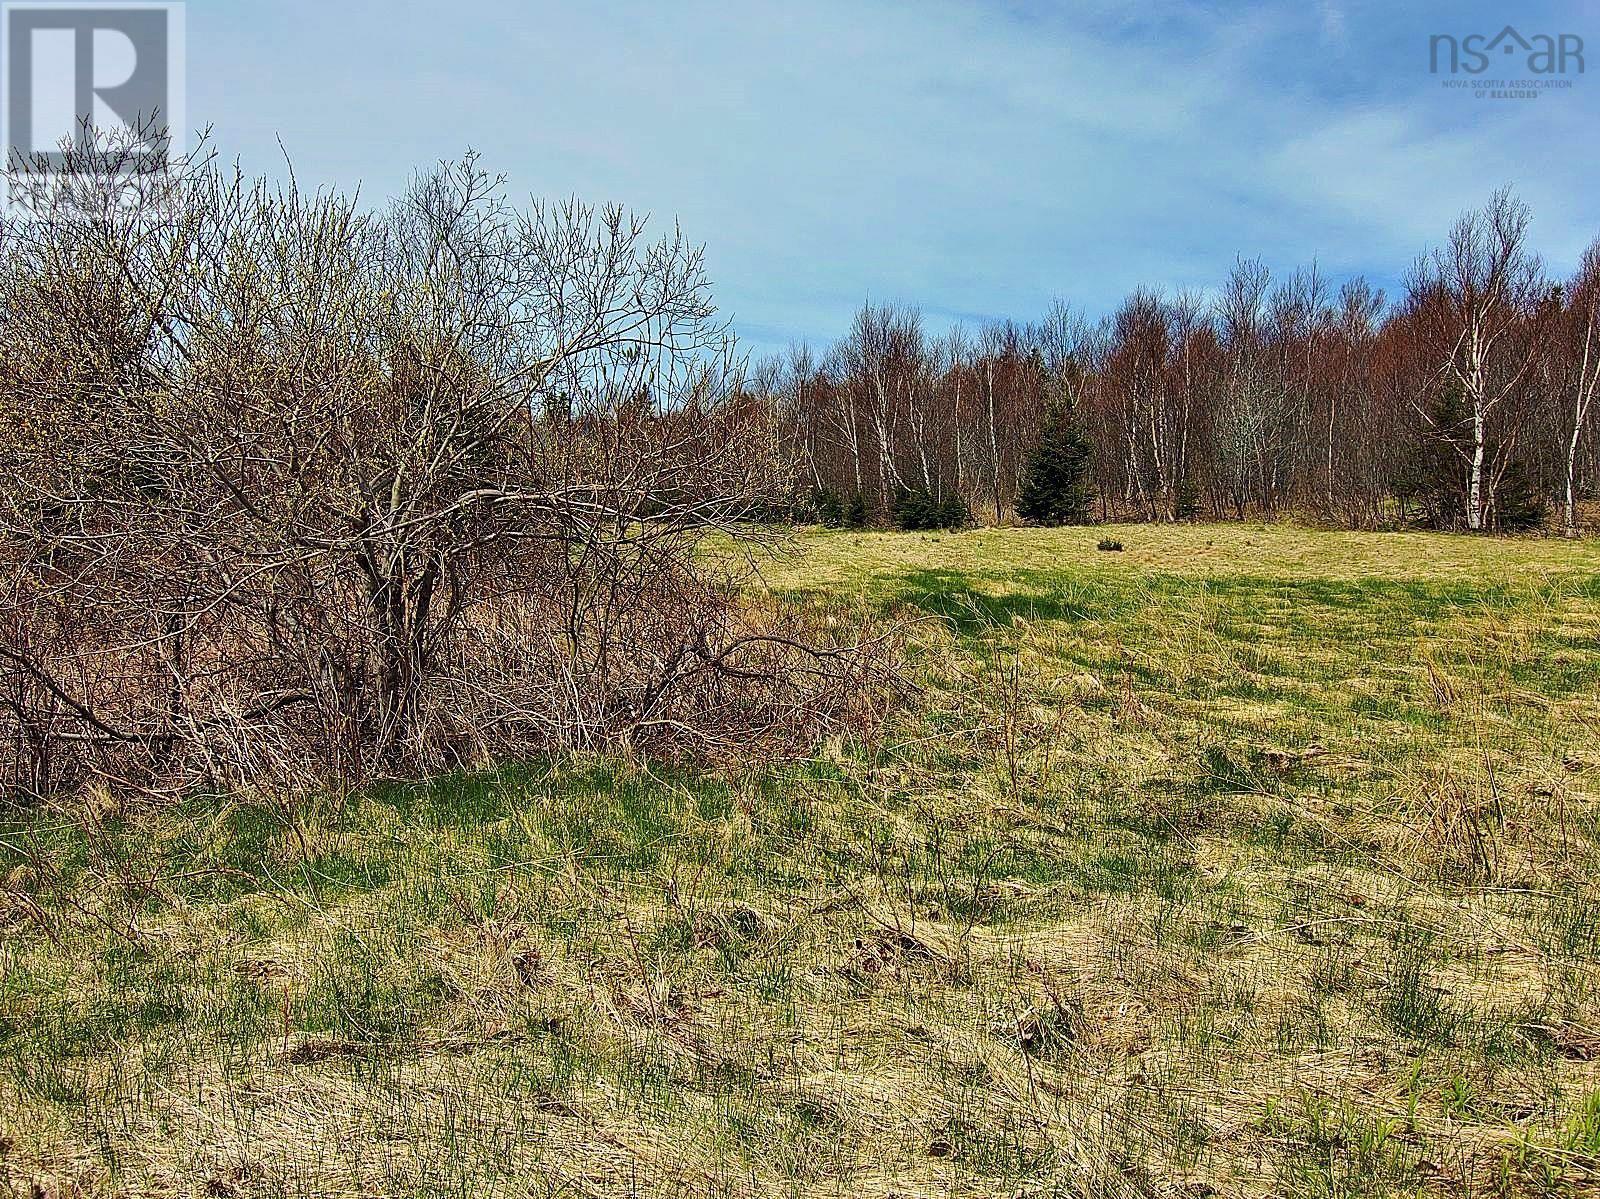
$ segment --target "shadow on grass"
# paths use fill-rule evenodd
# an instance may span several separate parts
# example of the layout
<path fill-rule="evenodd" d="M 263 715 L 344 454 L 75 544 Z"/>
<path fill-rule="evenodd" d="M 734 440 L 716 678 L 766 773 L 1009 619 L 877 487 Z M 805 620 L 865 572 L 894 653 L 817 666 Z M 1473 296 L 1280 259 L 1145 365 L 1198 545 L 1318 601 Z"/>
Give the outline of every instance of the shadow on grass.
<path fill-rule="evenodd" d="M 968 635 L 1021 622 L 1081 622 L 1115 620 L 1149 603 L 1204 597 L 1221 600 L 1240 614 L 1260 614 L 1278 609 L 1313 624 L 1327 611 L 1373 610 L 1374 614 L 1430 619 L 1473 605 L 1505 606 L 1515 601 L 1501 589 L 1461 585 L 1397 584 L 1391 581 L 1289 580 L 1243 576 L 1212 578 L 1154 575 L 1140 581 L 1139 587 L 1047 571 L 1022 571 L 978 576 L 951 569 L 923 569 L 903 575 L 886 601 L 887 608 L 914 608 L 949 622 L 958 632 Z M 983 584 L 1010 588 L 1002 593 L 980 588 Z"/>
<path fill-rule="evenodd" d="M 402 825 L 429 827 L 482 840 L 486 827 L 513 821 L 525 835 L 536 834 L 558 853 L 570 854 L 578 861 L 608 860 L 622 867 L 637 869 L 653 865 L 661 845 L 680 835 L 687 823 L 725 818 L 733 806 L 728 783 L 690 771 L 653 765 L 649 771 L 632 770 L 624 763 L 599 760 L 591 762 L 520 762 L 480 771 L 452 773 L 429 781 L 384 784 L 371 789 L 370 801 L 391 810 Z"/>
<path fill-rule="evenodd" d="M 914 608 L 944 620 L 962 635 L 977 635 L 990 628 L 1010 626 L 1020 621 L 1078 622 L 1105 619 L 1117 614 L 1121 606 L 1114 602 L 1118 591 L 1104 585 L 1080 579 L 1027 572 L 1007 576 L 1026 585 L 1026 589 L 996 595 L 977 589 L 971 576 L 956 570 L 932 569 L 905 574 L 889 605 Z"/>

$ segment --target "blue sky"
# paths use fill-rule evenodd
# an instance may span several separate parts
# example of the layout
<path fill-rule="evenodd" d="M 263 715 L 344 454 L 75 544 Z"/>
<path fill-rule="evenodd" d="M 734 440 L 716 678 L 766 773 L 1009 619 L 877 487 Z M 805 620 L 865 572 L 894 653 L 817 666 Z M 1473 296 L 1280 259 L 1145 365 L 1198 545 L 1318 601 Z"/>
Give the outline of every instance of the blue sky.
<path fill-rule="evenodd" d="M 1392 289 L 1400 272 L 1461 212 L 1509 181 L 1535 209 L 1534 240 L 1556 272 L 1568 271 L 1600 228 L 1600 167 L 1592 154 L 1600 121 L 1600 5 L 1298 0 L 1282 3 L 1041 3 L 1036 0 L 840 0 L 411 4 L 385 0 L 191 0 L 187 6 L 189 124 L 212 124 L 217 148 L 255 172 L 279 173 L 282 139 L 303 182 L 340 184 L 378 201 L 402 187 L 413 168 L 476 147 L 518 194 L 622 201 L 705 242 L 719 303 L 754 353 L 837 337 L 863 299 L 916 302 L 931 326 L 1039 316 L 1056 296 L 1097 315 L 1136 285 L 1211 288 L 1242 252 L 1282 271 L 1314 259 L 1334 280 L 1359 271 Z M 1509 19 L 1524 33 L 1579 33 L 1592 48 L 1595 71 L 1536 101 L 1479 100 L 1445 88 L 1427 69 L 1430 34 L 1495 32 Z"/>

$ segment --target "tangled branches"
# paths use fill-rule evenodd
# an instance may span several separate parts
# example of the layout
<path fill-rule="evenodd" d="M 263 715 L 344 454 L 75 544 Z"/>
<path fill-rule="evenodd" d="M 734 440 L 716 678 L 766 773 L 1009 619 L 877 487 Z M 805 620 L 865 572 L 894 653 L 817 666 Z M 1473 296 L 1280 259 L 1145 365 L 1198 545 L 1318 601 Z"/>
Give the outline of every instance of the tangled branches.
<path fill-rule="evenodd" d="M 147 788 L 273 783 L 348 786 L 376 774 L 430 770 L 491 755 L 627 745 L 670 754 L 795 747 L 834 725 L 867 719 L 890 660 L 883 640 L 821 636 L 792 613 L 758 610 L 740 599 L 740 582 L 764 536 L 748 518 L 769 507 L 790 478 L 772 411 L 740 393 L 731 343 L 711 304 L 700 251 L 675 233 L 648 242 L 643 220 L 573 202 L 516 210 L 472 156 L 420 177 L 390 210 L 374 215 L 344 196 L 254 182 L 195 159 L 153 205 L 59 204 L 4 226 L 0 266 L 0 758 L 13 793 L 41 795 L 100 777 Z M 12 169 L 25 185 L 39 168 L 23 162 Z M 69 163 L 84 180 L 102 163 Z"/>

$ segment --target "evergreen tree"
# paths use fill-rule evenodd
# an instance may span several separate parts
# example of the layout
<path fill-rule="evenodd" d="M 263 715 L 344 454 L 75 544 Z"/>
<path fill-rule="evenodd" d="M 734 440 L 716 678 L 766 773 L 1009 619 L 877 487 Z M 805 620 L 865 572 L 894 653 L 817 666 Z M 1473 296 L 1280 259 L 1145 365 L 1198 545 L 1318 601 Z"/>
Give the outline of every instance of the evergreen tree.
<path fill-rule="evenodd" d="M 1494 499 L 1496 523 L 1501 532 L 1527 532 L 1543 527 L 1547 514 L 1543 500 L 1530 478 L 1529 473 L 1521 461 L 1513 461 L 1505 471 Z"/>
<path fill-rule="evenodd" d="M 1016 514 L 1023 520 L 1047 526 L 1089 523 L 1091 507 L 1090 481 L 1091 449 L 1068 408 L 1057 404 L 1046 416 L 1039 443 L 1025 465 L 1015 505 Z"/>
<path fill-rule="evenodd" d="M 891 514 L 897 527 L 906 531 L 954 531 L 967 527 L 971 522 L 971 513 L 964 500 L 952 493 L 940 498 L 933 493 L 922 488 L 910 489 L 902 488 L 895 497 Z"/>
<path fill-rule="evenodd" d="M 1174 519 L 1181 521 L 1190 521 L 1198 518 L 1200 507 L 1200 495 L 1199 488 L 1192 474 L 1185 474 L 1180 480 L 1176 489 L 1174 500 Z"/>
<path fill-rule="evenodd" d="M 964 499 L 952 492 L 937 506 L 937 522 L 939 527 L 946 530 L 954 531 L 966 528 L 972 524 L 972 514 Z"/>
<path fill-rule="evenodd" d="M 845 522 L 845 504 L 837 492 L 829 488 L 817 488 L 813 494 L 812 506 L 819 523 L 829 528 L 840 528 Z"/>
<path fill-rule="evenodd" d="M 897 527 L 905 531 L 920 531 L 931 527 L 932 513 L 934 501 L 927 491 L 900 488 L 892 500 L 891 515 Z"/>
<path fill-rule="evenodd" d="M 864 496 L 860 492 L 856 492 L 851 497 L 844 509 L 843 520 L 844 527 L 850 529 L 863 529 L 868 525 L 869 515 Z"/>

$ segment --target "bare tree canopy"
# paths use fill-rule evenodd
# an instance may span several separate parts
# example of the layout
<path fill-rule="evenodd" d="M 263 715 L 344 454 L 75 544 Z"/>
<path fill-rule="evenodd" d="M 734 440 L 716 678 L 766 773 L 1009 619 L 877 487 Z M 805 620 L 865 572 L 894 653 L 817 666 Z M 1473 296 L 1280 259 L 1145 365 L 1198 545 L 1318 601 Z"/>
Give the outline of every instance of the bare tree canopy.
<path fill-rule="evenodd" d="M 1558 509 L 1566 531 L 1577 532 L 1583 503 L 1600 485 L 1595 396 L 1600 385 L 1595 249 L 1567 284 L 1553 284 L 1528 242 L 1531 213 L 1509 190 L 1501 190 L 1482 209 L 1464 214 L 1440 245 L 1417 259 L 1395 304 L 1359 276 L 1334 285 L 1316 265 L 1277 278 L 1260 259 L 1242 258 L 1211 295 L 1139 288 L 1103 320 L 1087 320 L 1060 303 L 1035 326 L 996 322 L 976 332 L 929 339 L 916 312 L 894 306 L 866 307 L 833 353 L 775 364 L 762 394 L 781 411 L 795 457 L 799 515 L 837 521 L 845 511 L 900 524 L 927 499 L 997 524 L 1013 518 L 1019 475 L 1053 406 L 1069 407 L 1076 433 L 1093 444 L 1093 484 L 1101 517 L 1154 520 L 1285 515 L 1353 527 L 1412 525 L 1479 531 L 1523 529 Z"/>
<path fill-rule="evenodd" d="M 572 201 L 516 208 L 473 155 L 422 174 L 386 212 L 365 211 L 353 197 L 252 180 L 203 158 L 190 162 L 155 204 L 127 205 L 89 188 L 6 223 L 0 248 L 0 693 L 12 782 L 35 794 L 97 774 L 148 785 L 278 778 L 336 783 L 501 754 L 624 743 L 687 752 L 799 742 L 852 713 L 872 653 L 813 636 L 789 612 L 757 612 L 738 599 L 738 575 L 757 526 L 793 474 L 773 409 L 740 389 L 732 342 L 711 301 L 701 251 L 676 230 L 651 239 L 641 218 Z M 36 164 L 13 164 L 19 186 L 38 184 Z M 719 553 L 699 552 L 704 536 L 728 535 Z M 85 180 L 107 162 L 68 163 Z"/>

